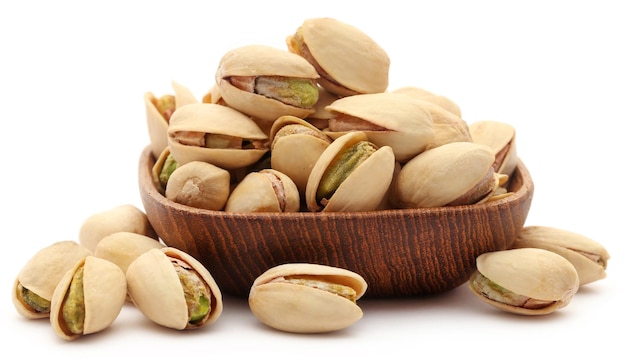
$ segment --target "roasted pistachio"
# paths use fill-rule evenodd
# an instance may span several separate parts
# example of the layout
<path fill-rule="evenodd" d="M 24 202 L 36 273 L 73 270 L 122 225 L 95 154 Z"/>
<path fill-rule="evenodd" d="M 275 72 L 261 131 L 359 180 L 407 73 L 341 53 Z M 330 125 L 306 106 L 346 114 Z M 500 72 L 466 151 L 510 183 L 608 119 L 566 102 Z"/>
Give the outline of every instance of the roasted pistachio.
<path fill-rule="evenodd" d="M 212 164 L 200 161 L 192 161 L 177 168 L 170 176 L 165 193 L 166 198 L 172 201 L 182 204 L 198 208 L 210 210 L 222 210 L 230 194 L 230 173 L 226 170 Z"/>
<path fill-rule="evenodd" d="M 285 174 L 273 169 L 264 169 L 257 171 L 248 173 L 235 187 L 228 198 L 225 206 L 224 211 L 229 212 L 295 212 L 299 211 L 300 205 L 300 197 L 298 189 L 295 183 Z"/>
<path fill-rule="evenodd" d="M 117 265 L 107 260 L 90 255 L 77 262 L 71 270 L 67 271 L 55 289 L 51 303 L 50 321 L 57 335 L 66 340 L 73 340 L 81 336 L 99 332 L 110 326 L 120 313 L 126 298 L 127 289 L 125 275 Z"/>
<path fill-rule="evenodd" d="M 581 286 L 601 279 L 605 278 L 607 265 L 610 256 L 606 248 L 601 244 L 581 234 L 566 230 L 552 227 L 542 226 L 526 226 L 520 232 L 512 247 L 515 248 L 522 248 L 526 247 L 539 248 L 551 251 L 564 257 L 574 265 L 577 271 Z"/>
<path fill-rule="evenodd" d="M 503 311 L 526 315 L 542 315 L 550 313 L 568 305 L 571 299 L 579 287 L 579 279 L 575 268 L 567 259 L 553 252 L 536 248 L 521 248 L 484 253 L 477 257 L 476 262 L 477 270 L 471 277 L 469 281 L 470 290 L 485 302 Z"/>
<path fill-rule="evenodd" d="M 38 251 L 23 267 L 17 275 L 12 293 L 13 304 L 19 314 L 29 319 L 47 318 L 50 314 L 51 302 L 54 290 L 67 271 L 71 269 L 77 261 L 88 255 L 93 254 L 87 248 L 74 241 L 65 240 L 56 242 Z"/>
<path fill-rule="evenodd" d="M 483 120 L 470 123 L 469 128 L 473 142 L 486 145 L 492 148 L 496 156 L 494 162 L 494 169 L 499 173 L 511 176 L 517 165 L 517 155 L 515 129 L 512 125 L 503 122 L 488 120 Z"/>
<path fill-rule="evenodd" d="M 325 265 L 302 263 L 290 263 L 276 266 L 267 270 L 254 281 L 249 294 L 249 307 L 258 320 L 266 325 L 281 331 L 300 333 L 316 333 L 336 331 L 348 327 L 363 317 L 362 311 L 356 303 L 366 291 L 368 285 L 361 276 L 349 270 Z"/>
<path fill-rule="evenodd" d="M 199 262 L 187 253 L 171 247 L 150 250 L 137 257 L 129 266 L 126 274 L 128 285 L 128 290 L 130 297 L 139 310 L 150 320 L 160 325 L 178 330 L 189 329 L 196 329 L 215 322 L 222 312 L 222 295 L 217 285 L 208 270 Z"/>

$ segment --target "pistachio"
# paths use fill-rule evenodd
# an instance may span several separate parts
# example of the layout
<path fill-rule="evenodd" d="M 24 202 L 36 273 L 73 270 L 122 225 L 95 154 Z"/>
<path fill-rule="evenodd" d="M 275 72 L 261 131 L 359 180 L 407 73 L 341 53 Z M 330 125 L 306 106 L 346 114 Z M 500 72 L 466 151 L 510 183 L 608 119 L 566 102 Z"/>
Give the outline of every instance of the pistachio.
<path fill-rule="evenodd" d="M 126 274 L 130 298 L 140 311 L 149 319 L 155 323 L 167 327 L 180 330 L 187 329 L 196 329 L 212 323 L 218 319 L 222 312 L 223 305 L 221 292 L 210 273 L 203 265 L 190 255 L 180 250 L 169 247 L 158 249 L 152 249 L 137 257 L 129 266 Z"/>
<path fill-rule="evenodd" d="M 528 247 L 545 249 L 561 255 L 573 264 L 577 271 L 581 286 L 605 278 L 607 265 L 610 256 L 606 248 L 599 243 L 581 234 L 566 230 L 552 227 L 542 226 L 526 226 L 520 232 L 512 247 L 515 248 L 521 248 Z"/>
<path fill-rule="evenodd" d="M 159 240 L 140 234 L 129 232 L 118 232 L 109 235 L 101 239 L 94 251 L 93 256 L 107 260 L 119 266 L 122 271 L 126 273 L 128 267 L 137 257 L 145 252 L 154 248 L 161 248 L 166 247 Z"/>
<path fill-rule="evenodd" d="M 135 206 L 130 204 L 123 204 L 98 213 L 93 214 L 84 220 L 79 230 L 79 242 L 91 252 L 94 251 L 99 241 L 106 236 L 118 232 L 125 231 L 145 235 L 157 240 L 158 236 L 149 221 L 146 214 L 141 210 Z"/>
<path fill-rule="evenodd" d="M 51 303 L 50 321 L 57 335 L 66 340 L 73 340 L 81 336 L 99 332 L 109 327 L 120 313 L 126 298 L 127 289 L 125 275 L 117 265 L 109 261 L 89 255 L 76 262 L 73 268 L 66 273 L 55 289 Z"/>
<path fill-rule="evenodd" d="M 503 122 L 487 120 L 482 120 L 470 123 L 469 128 L 473 142 L 483 144 L 491 147 L 496 155 L 494 162 L 494 168 L 497 172 L 511 176 L 517 165 L 517 152 L 516 145 L 515 128 L 511 125 Z"/>
<path fill-rule="evenodd" d="M 177 169 L 179 165 L 178 163 L 171 154 L 168 147 L 166 147 L 157 159 L 152 169 L 152 173 L 153 181 L 157 188 L 161 194 L 165 194 L 165 190 L 170 177 L 173 172 Z"/>
<path fill-rule="evenodd" d="M 165 192 L 166 198 L 177 203 L 198 208 L 210 210 L 222 210 L 230 194 L 230 173 L 226 170 L 212 164 L 200 161 L 191 161 L 177 168 L 170 176 Z"/>
<path fill-rule="evenodd" d="M 87 248 L 74 241 L 66 240 L 56 242 L 40 250 L 25 264 L 16 277 L 12 294 L 13 303 L 18 313 L 29 319 L 47 318 L 50 314 L 50 309 L 53 292 L 65 273 L 73 267 L 76 262 L 91 253 Z"/>
<path fill-rule="evenodd" d="M 228 198 L 225 206 L 224 211 L 229 212 L 298 212 L 300 205 L 300 197 L 298 189 L 295 183 L 285 174 L 273 169 L 265 169 L 248 173 L 235 187 Z"/>
<path fill-rule="evenodd" d="M 513 313 L 527 315 L 542 315 L 550 313 L 567 306 L 579 287 L 579 279 L 575 268 L 567 259 L 553 252 L 536 248 L 519 248 L 485 253 L 478 256 L 476 260 L 477 271 L 471 277 L 469 281 L 470 290 L 482 300 L 491 305 L 501 310 Z"/>
<path fill-rule="evenodd" d="M 250 309 L 258 320 L 268 326 L 282 331 L 298 333 L 316 333 L 336 331 L 350 326 L 361 318 L 363 314 L 356 302 L 365 292 L 367 288 L 367 283 L 360 275 L 346 269 L 317 264 L 299 263 L 291 263 L 276 266 L 269 269 L 255 279 L 251 288 L 248 300 Z"/>

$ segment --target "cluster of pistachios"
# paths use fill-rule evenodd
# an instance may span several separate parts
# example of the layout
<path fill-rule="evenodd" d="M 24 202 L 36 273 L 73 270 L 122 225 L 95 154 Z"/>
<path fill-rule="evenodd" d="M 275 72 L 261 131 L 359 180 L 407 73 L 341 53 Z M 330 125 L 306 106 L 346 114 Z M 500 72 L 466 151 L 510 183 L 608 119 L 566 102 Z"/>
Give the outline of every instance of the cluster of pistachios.
<path fill-rule="evenodd" d="M 511 125 L 495 121 L 480 121 L 468 125 L 462 117 L 459 106 L 450 99 L 415 86 L 388 90 L 389 56 L 372 38 L 353 26 L 331 18 L 312 18 L 304 21 L 295 32 L 287 36 L 285 49 L 261 45 L 247 45 L 227 51 L 220 60 L 210 90 L 199 100 L 184 86 L 173 81 L 173 93 L 157 97 L 148 91 L 144 96 L 152 154 L 156 160 L 153 170 L 154 183 L 165 197 L 175 202 L 198 208 L 231 212 L 360 211 L 473 204 L 498 199 L 508 194 L 507 181 L 516 168 L 515 131 Z"/>
<path fill-rule="evenodd" d="M 472 292 L 487 303 L 501 310 L 513 313 L 527 315 L 542 315 L 551 313 L 568 305 L 580 286 L 605 278 L 609 253 L 601 244 L 583 235 L 557 228 L 542 226 L 526 226 L 522 230 L 510 249 L 482 254 L 476 260 L 477 271 L 470 277 L 469 286 Z"/>

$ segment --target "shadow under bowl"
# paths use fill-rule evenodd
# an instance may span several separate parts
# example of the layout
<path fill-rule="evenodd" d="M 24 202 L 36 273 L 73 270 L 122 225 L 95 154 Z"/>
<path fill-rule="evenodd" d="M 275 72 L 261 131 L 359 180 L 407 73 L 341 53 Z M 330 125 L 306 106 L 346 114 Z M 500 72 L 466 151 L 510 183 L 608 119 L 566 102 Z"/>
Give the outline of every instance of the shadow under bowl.
<path fill-rule="evenodd" d="M 437 294 L 457 287 L 466 282 L 475 270 L 475 259 L 480 254 L 509 248 L 524 225 L 532 200 L 534 185 L 527 169 L 521 160 L 509 180 L 509 191 L 514 193 L 500 200 L 474 205 L 413 209 L 399 209 L 363 212 L 312 213 L 308 212 L 286 213 L 231 213 L 194 208 L 171 201 L 158 192 L 152 180 L 151 170 L 155 161 L 148 146 L 141 154 L 139 164 L 139 185 L 141 197 L 147 217 L 164 244 L 186 252 L 201 262 L 210 272 L 223 292 L 232 296 L 247 297 L 253 281 L 266 270 L 279 264 L 299 262 L 323 264 L 348 269 L 362 275 L 369 285 L 364 297 L 396 297 Z"/>

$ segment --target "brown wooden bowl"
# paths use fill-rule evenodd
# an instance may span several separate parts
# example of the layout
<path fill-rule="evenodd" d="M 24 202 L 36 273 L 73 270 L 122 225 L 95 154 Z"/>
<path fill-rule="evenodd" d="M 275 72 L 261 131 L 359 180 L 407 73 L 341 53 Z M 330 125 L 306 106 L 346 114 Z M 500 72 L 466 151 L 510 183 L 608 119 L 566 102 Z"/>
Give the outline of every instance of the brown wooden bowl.
<path fill-rule="evenodd" d="M 466 282 L 475 269 L 475 258 L 482 253 L 509 248 L 524 224 L 531 204 L 534 186 L 528 170 L 521 161 L 510 179 L 510 190 L 515 194 L 486 204 L 418 209 L 338 213 L 230 213 L 193 208 L 170 201 L 160 194 L 152 181 L 151 170 L 155 160 L 147 147 L 141 154 L 139 165 L 139 184 L 142 202 L 148 218 L 159 236 L 165 244 L 187 252 L 207 267 L 224 293 L 247 298 L 253 280 L 269 268 L 283 263 L 296 262 L 316 263 L 349 269 L 362 275 L 369 285 L 365 297 L 393 297 L 434 294 L 450 290 Z"/>

